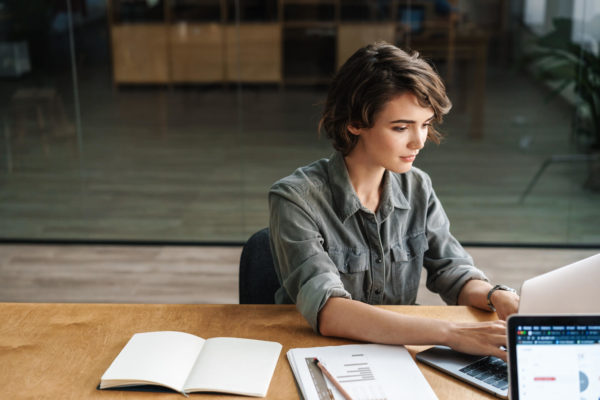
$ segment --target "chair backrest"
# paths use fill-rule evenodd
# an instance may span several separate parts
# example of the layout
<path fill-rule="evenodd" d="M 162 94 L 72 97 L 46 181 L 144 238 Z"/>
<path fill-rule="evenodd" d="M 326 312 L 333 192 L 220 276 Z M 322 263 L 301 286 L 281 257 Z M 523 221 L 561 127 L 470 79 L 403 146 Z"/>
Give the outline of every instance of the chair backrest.
<path fill-rule="evenodd" d="M 243 248 L 240 260 L 239 275 L 239 304 L 274 304 L 274 295 L 280 286 L 275 270 L 269 242 L 269 228 L 264 228 L 251 236 L 246 243 Z"/>

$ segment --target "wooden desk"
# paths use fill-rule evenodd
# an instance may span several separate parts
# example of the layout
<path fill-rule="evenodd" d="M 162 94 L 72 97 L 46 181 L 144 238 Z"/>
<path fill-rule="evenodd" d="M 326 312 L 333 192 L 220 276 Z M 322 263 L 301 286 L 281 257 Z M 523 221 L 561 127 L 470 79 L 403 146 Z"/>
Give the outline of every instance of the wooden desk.
<path fill-rule="evenodd" d="M 347 344 L 351 341 L 321 337 L 313 332 L 294 306 L 246 305 L 144 305 L 122 304 L 46 304 L 0 303 L 0 386 L 3 398 L 12 399 L 99 399 L 183 399 L 180 394 L 149 393 L 96 390 L 100 377 L 132 335 L 137 332 L 170 330 L 183 331 L 206 338 L 218 336 L 244 337 L 281 342 L 283 347 L 268 393 L 267 399 L 299 399 L 294 379 L 285 354 L 289 348 Z M 494 397 L 423 365 L 418 365 L 440 399 L 493 399 Z M 493 319 L 493 314 L 465 307 L 423 306 L 384 306 L 399 313 L 462 321 L 480 321 Z M 248 399 L 248 397 L 201 394 L 192 394 L 190 398 L 213 398 Z M 407 346 L 413 355 L 426 346 Z"/>

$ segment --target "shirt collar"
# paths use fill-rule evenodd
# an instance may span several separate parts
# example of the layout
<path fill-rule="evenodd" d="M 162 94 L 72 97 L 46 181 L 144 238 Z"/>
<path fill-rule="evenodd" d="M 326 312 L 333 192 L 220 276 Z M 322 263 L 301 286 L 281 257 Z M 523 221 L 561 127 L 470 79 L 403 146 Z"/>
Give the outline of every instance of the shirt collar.
<path fill-rule="evenodd" d="M 329 160 L 328 167 L 328 172 L 329 180 L 336 211 L 340 219 L 344 222 L 357 211 L 362 207 L 354 189 L 351 183 L 342 153 L 335 151 Z"/>
<path fill-rule="evenodd" d="M 363 208 L 351 183 L 345 163 L 343 155 L 337 150 L 329 159 L 328 168 L 329 181 L 336 210 L 340 219 L 344 222 L 351 216 L 356 213 L 359 209 Z M 409 204 L 401 189 L 400 181 L 394 178 L 390 172 L 386 170 L 384 174 L 384 184 L 380 204 L 378 209 L 378 213 L 381 221 L 385 220 L 393 210 L 395 208 L 410 209 Z"/>
<path fill-rule="evenodd" d="M 409 209 L 411 208 L 402 190 L 401 180 L 396 178 L 389 170 L 385 170 L 383 178 L 383 189 L 381 195 L 380 203 L 377 212 L 380 221 L 384 221 L 391 213 L 395 208 L 404 209 Z"/>

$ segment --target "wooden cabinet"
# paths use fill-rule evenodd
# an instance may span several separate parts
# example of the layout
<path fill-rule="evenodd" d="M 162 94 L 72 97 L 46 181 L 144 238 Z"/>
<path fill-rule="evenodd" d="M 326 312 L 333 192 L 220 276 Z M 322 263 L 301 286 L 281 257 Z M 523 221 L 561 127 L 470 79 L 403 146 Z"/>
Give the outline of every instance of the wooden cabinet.
<path fill-rule="evenodd" d="M 222 25 L 218 23 L 180 23 L 169 25 L 169 42 L 170 48 L 169 65 L 171 72 L 171 81 L 175 83 L 204 83 L 221 82 L 225 80 L 225 65 L 224 61 L 225 33 Z"/>
<path fill-rule="evenodd" d="M 114 84 L 177 83 L 222 83 L 229 82 L 262 83 L 327 83 L 337 68 L 360 46 L 378 40 L 394 41 L 395 26 L 388 10 L 373 9 L 374 2 L 367 0 L 243 0 L 237 8 L 235 0 L 157 0 L 154 4 L 143 0 L 108 0 L 108 17 L 112 47 Z M 375 14 L 375 22 L 364 22 L 366 9 L 371 9 L 371 20 Z M 387 6 L 390 11 L 397 0 L 393 0 Z"/>
<path fill-rule="evenodd" d="M 113 72 L 115 82 L 140 83 L 169 83 L 168 52 L 168 44 L 167 29 L 163 24 L 149 23 L 140 23 L 133 25 L 116 25 L 112 27 L 111 32 L 113 59 Z"/>
<path fill-rule="evenodd" d="M 108 17 L 112 48 L 114 84 L 173 83 L 225 83 L 229 82 L 303 84 L 328 83 L 335 72 L 355 50 L 366 44 L 381 40 L 402 45 L 402 36 L 408 31 L 412 32 L 427 26 L 434 19 L 422 15 L 434 13 L 433 2 L 421 0 L 404 1 L 400 0 L 377 1 L 369 0 L 153 0 L 108 0 Z M 436 36 L 435 42 L 448 44 Z M 414 20 L 421 15 L 422 20 Z"/>
<path fill-rule="evenodd" d="M 243 14 L 248 19 L 236 24 L 230 13 L 235 12 L 234 2 L 230 0 L 160 0 L 150 5 L 144 0 L 108 0 L 108 17 L 112 51 L 113 75 L 115 84 L 163 83 L 215 83 L 239 81 L 257 83 L 278 83 L 282 82 L 281 27 L 276 13 L 273 17 L 273 9 L 277 9 L 277 0 L 250 0 L 243 2 Z"/>

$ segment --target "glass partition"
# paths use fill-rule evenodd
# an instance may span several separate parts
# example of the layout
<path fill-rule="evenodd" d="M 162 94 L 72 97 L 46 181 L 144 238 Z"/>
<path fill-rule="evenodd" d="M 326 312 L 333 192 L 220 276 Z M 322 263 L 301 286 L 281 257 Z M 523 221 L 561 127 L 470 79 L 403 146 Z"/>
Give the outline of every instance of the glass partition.
<path fill-rule="evenodd" d="M 0 239 L 29 240 L 240 243 L 268 223 L 267 193 L 271 184 L 301 166 L 332 154 L 331 144 L 316 131 L 329 80 L 357 47 L 381 39 L 424 55 L 444 77 L 453 108 L 440 129 L 446 136 L 441 145 L 426 145 L 415 165 L 428 173 L 452 223 L 452 231 L 462 242 L 492 244 L 600 245 L 599 69 L 600 7 L 594 0 L 405 0 L 67 0 L 57 2 L 0 0 Z"/>

